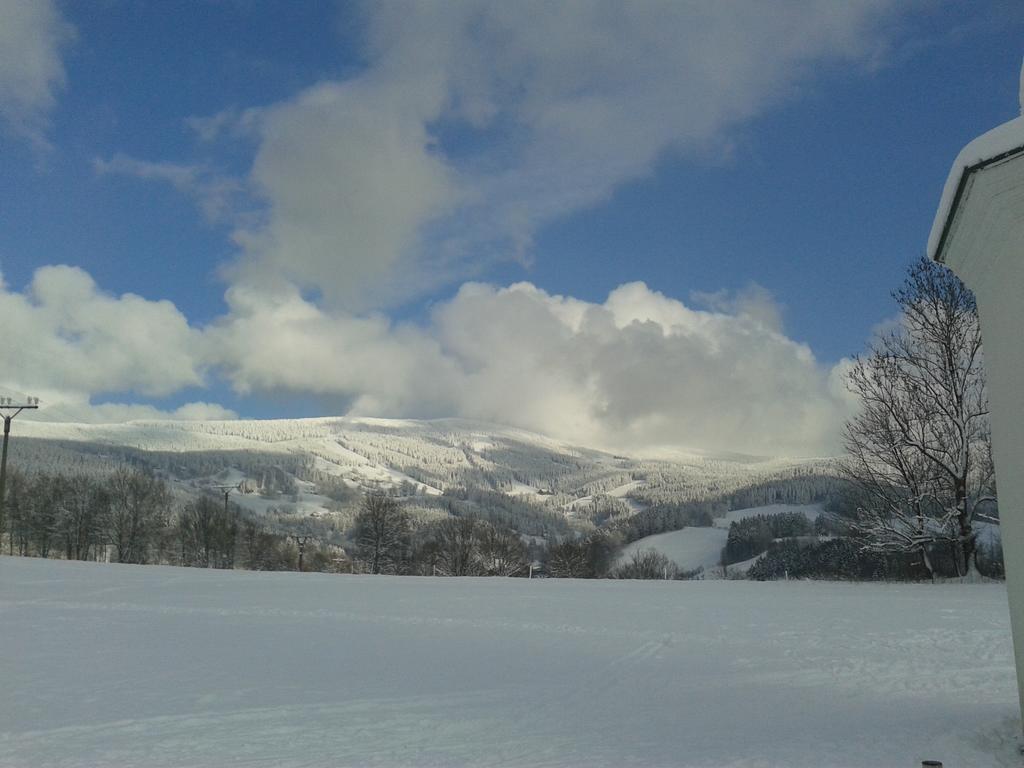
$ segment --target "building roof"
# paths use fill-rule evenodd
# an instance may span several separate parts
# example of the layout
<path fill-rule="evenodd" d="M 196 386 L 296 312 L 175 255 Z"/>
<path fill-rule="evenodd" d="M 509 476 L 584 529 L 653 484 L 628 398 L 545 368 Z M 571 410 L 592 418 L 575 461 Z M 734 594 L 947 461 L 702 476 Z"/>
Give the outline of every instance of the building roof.
<path fill-rule="evenodd" d="M 1024 116 L 1009 121 L 974 139 L 961 150 L 953 164 L 945 185 L 929 238 L 927 252 L 929 257 L 940 262 L 945 261 L 945 250 L 954 221 L 966 199 L 972 175 L 985 168 L 1010 159 L 1024 153 Z"/>

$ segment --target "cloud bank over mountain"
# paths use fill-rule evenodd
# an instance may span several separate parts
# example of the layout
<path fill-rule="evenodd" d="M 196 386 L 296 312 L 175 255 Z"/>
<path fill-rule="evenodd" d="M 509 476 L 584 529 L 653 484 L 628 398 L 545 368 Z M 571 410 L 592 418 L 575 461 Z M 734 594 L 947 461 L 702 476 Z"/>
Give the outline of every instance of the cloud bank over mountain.
<path fill-rule="evenodd" d="M 536 234 L 547 224 L 607 200 L 625 183 L 650 175 L 665 157 L 728 156 L 735 129 L 801 91 L 816 68 L 833 62 L 866 69 L 878 63 L 899 17 L 898 4 L 884 0 L 705 3 L 456 3 L 367 2 L 346 33 L 361 38 L 360 65 L 340 76 L 311 83 L 273 104 L 229 105 L 212 116 L 181 115 L 196 135 L 196 159 L 135 158 L 122 152 L 93 158 L 97 178 L 116 174 L 170 186 L 195 200 L 210 224 L 224 227 L 235 253 L 217 267 L 226 283 L 223 312 L 214 321 L 197 326 L 171 300 L 107 294 L 84 270 L 71 266 L 41 266 L 28 286 L 0 288 L 0 321 L 14 340 L 0 351 L 4 387 L 33 393 L 85 416 L 90 401 L 165 397 L 226 381 L 237 393 L 291 392 L 335 398 L 355 414 L 416 417 L 463 416 L 514 424 L 578 442 L 623 450 L 678 446 L 766 453 L 832 452 L 847 405 L 836 372 L 818 362 L 808 347 L 786 336 L 775 299 L 764 289 L 694 296 L 693 307 L 638 282 L 619 285 L 600 303 L 553 295 L 527 282 L 503 287 L 475 281 L 501 261 L 531 262 Z M 60 54 L 72 31 L 53 4 L 0 0 L 0 118 L 16 133 L 39 143 L 66 77 Z M 421 322 L 395 322 L 393 309 L 439 294 Z M 98 411 L 99 419 L 166 413 L 130 402 Z M 222 148 L 250 156 L 243 174 L 216 163 Z M 231 417 L 232 411 L 198 401 L 175 414 Z"/>
<path fill-rule="evenodd" d="M 619 450 L 683 447 L 771 454 L 818 454 L 835 450 L 837 427 L 847 411 L 835 374 L 818 364 L 809 348 L 788 338 L 776 321 L 780 312 L 761 289 L 757 301 L 719 299 L 733 309 L 695 309 L 637 283 L 621 285 L 600 304 L 549 294 L 526 282 L 502 288 L 480 283 L 465 283 L 453 298 L 436 306 L 428 324 L 395 324 L 382 315 L 362 316 L 322 309 L 294 292 L 273 300 L 238 288 L 229 292 L 230 312 L 206 327 L 192 327 L 170 302 L 104 294 L 81 270 L 68 267 L 41 268 L 26 292 L 0 292 L 0 315 L 22 343 L 0 349 L 7 386 L 44 395 L 44 399 L 82 413 L 91 395 L 127 390 L 160 396 L 223 376 L 237 392 L 303 392 L 347 400 L 351 415 L 422 417 L 459 416 L 516 425 L 578 443 Z M 152 409 L 121 406 L 82 414 L 90 418 L 151 418 L 160 415 Z M 233 413 L 199 402 L 169 417 L 225 418 Z"/>

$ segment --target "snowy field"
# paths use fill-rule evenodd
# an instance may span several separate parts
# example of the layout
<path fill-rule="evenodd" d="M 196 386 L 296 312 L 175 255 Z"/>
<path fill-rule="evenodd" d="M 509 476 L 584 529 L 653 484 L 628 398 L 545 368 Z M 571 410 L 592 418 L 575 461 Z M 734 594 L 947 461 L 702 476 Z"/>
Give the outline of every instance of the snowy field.
<path fill-rule="evenodd" d="M 924 758 L 942 760 L 947 768 L 1016 765 L 1017 709 L 1005 593 L 1002 585 L 882 585 L 878 584 L 439 579 L 230 572 L 93 564 L 0 557 L 0 764 L 6 766 L 729 766 L 736 768 L 851 766 L 916 768 Z"/>
<path fill-rule="evenodd" d="M 770 516 L 786 513 L 798 513 L 803 514 L 812 522 L 823 513 L 822 504 L 797 505 L 787 504 L 774 504 L 770 505 L 729 511 L 724 516 L 714 519 L 713 524 L 718 527 L 728 529 L 732 522 L 736 522 L 759 515 Z"/>
<path fill-rule="evenodd" d="M 687 570 L 702 568 L 709 571 L 719 565 L 721 560 L 721 552 L 727 541 L 727 530 L 715 527 L 688 527 L 680 530 L 648 536 L 631 543 L 624 547 L 616 562 L 620 564 L 629 562 L 635 553 L 652 549 L 664 555 L 682 569 Z"/>

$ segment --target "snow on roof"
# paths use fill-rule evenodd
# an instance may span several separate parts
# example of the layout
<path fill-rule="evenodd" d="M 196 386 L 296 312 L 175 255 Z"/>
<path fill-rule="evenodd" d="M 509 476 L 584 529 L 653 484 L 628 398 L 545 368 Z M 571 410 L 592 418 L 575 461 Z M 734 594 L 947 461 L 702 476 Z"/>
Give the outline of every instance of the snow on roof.
<path fill-rule="evenodd" d="M 957 202 L 957 194 L 962 182 L 970 172 L 995 160 L 1024 151 L 1024 115 L 1011 120 L 989 131 L 970 142 L 961 150 L 953 164 L 945 185 L 937 212 L 930 233 L 927 252 L 930 258 L 942 261 L 940 249 L 943 244 L 943 234 L 946 230 L 948 221 L 955 213 L 954 208 Z"/>

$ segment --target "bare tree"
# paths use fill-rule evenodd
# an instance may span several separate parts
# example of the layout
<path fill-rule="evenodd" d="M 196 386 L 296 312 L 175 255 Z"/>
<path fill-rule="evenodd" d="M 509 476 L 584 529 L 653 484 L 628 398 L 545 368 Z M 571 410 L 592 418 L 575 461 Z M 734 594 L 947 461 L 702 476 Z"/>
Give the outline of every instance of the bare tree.
<path fill-rule="evenodd" d="M 489 524 L 480 523 L 478 533 L 478 554 L 483 570 L 489 575 L 510 577 L 520 575 L 527 570 L 527 550 L 521 538 L 514 531 L 500 530 Z"/>
<path fill-rule="evenodd" d="M 589 578 L 593 576 L 587 543 L 582 540 L 567 540 L 550 547 L 547 562 L 547 569 L 551 576 L 558 578 Z"/>
<path fill-rule="evenodd" d="M 144 563 L 148 560 L 150 548 L 162 528 L 170 500 L 170 494 L 165 483 L 154 476 L 143 472 L 120 469 L 112 475 L 106 486 L 110 497 L 109 529 L 110 539 L 115 549 L 118 562 L 131 563 Z"/>
<path fill-rule="evenodd" d="M 371 573 L 401 573 L 407 564 L 409 549 L 410 524 L 408 515 L 394 498 L 381 491 L 372 491 L 365 495 L 355 523 L 355 537 L 360 557 Z"/>
<path fill-rule="evenodd" d="M 433 534 L 435 567 L 438 574 L 448 576 L 477 576 L 487 574 L 479 552 L 479 535 L 481 523 L 472 517 L 451 517 L 440 522 L 436 527 Z"/>
<path fill-rule="evenodd" d="M 33 479 L 28 509 L 30 513 L 28 520 L 29 535 L 36 554 L 41 557 L 49 557 L 51 547 L 58 541 L 61 511 L 68 494 L 69 484 L 65 477 L 58 475 L 38 475 Z"/>
<path fill-rule="evenodd" d="M 87 560 L 94 555 L 102 541 L 103 529 L 106 524 L 110 505 L 109 496 L 102 484 L 90 480 L 82 476 L 72 476 L 66 484 L 59 511 L 57 523 L 58 532 L 64 543 L 65 557 L 68 559 Z"/>
<path fill-rule="evenodd" d="M 184 506 L 178 516 L 178 530 L 182 564 L 218 568 L 233 568 L 238 541 L 240 517 L 237 509 L 207 496 L 202 496 Z"/>
<path fill-rule="evenodd" d="M 929 575 L 935 574 L 929 551 L 945 546 L 953 549 L 959 574 L 975 570 L 975 531 L 971 528 L 982 502 L 991 500 L 993 479 L 989 454 L 988 409 L 982 363 L 981 337 L 974 297 L 958 278 L 944 268 L 924 258 L 912 266 L 903 287 L 893 294 L 901 310 L 899 328 L 879 337 L 868 355 L 856 358 L 848 379 L 848 388 L 861 399 L 861 411 L 846 424 L 844 440 L 848 458 L 844 470 L 861 493 L 857 528 L 867 548 L 879 552 L 918 553 Z"/>
<path fill-rule="evenodd" d="M 8 552 L 11 556 L 16 553 L 23 556 L 28 555 L 29 547 L 29 526 L 31 519 L 31 504 L 29 499 L 31 482 L 23 473 L 14 468 L 8 476 L 7 493 Z"/>
<path fill-rule="evenodd" d="M 623 564 L 613 572 L 614 577 L 622 579 L 640 579 L 644 580 L 667 579 L 675 579 L 679 573 L 678 566 L 665 555 L 653 549 L 636 550 L 628 562 Z"/>
<path fill-rule="evenodd" d="M 267 570 L 275 567 L 276 541 L 275 537 L 261 526 L 256 520 L 246 519 L 242 525 L 242 537 L 245 567 L 251 570 Z"/>
<path fill-rule="evenodd" d="M 547 561 L 548 572 L 554 577 L 567 578 L 602 578 L 610 574 L 614 566 L 617 553 L 623 544 L 622 531 L 608 531 L 597 529 L 584 538 L 567 539 L 551 547 L 548 552 Z"/>

